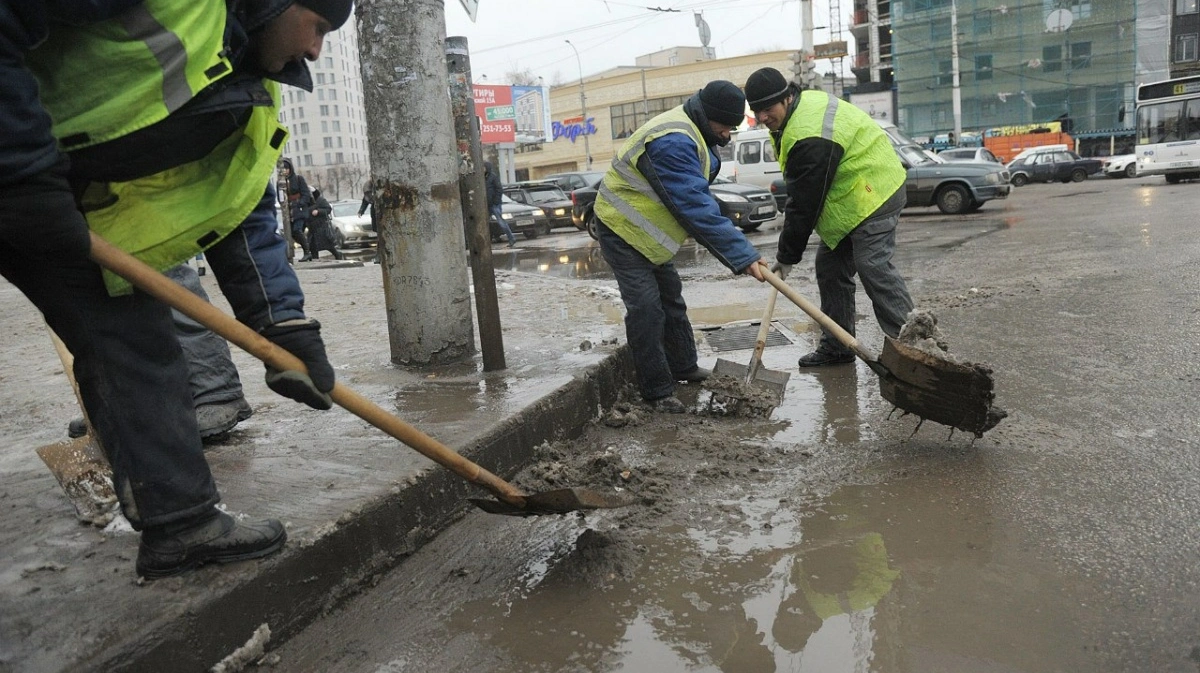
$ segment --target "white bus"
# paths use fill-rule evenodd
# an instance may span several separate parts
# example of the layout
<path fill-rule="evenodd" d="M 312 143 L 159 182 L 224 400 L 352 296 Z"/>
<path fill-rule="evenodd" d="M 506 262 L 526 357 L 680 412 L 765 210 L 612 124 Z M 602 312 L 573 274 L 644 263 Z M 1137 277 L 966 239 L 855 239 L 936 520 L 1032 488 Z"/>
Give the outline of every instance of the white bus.
<path fill-rule="evenodd" d="M 1187 179 L 1200 179 L 1200 76 L 1191 76 L 1140 85 L 1137 94 L 1136 123 L 1136 142 L 1137 176 L 1163 175 L 1168 183 L 1175 183 Z"/>

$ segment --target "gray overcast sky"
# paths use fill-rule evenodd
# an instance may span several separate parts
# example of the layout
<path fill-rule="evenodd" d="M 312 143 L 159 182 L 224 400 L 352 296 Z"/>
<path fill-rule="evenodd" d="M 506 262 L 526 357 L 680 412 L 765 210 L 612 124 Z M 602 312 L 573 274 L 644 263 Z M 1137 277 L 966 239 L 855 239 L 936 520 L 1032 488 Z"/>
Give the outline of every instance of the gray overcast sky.
<path fill-rule="evenodd" d="M 473 77 L 479 83 L 485 74 L 489 83 L 509 83 L 505 73 L 528 70 L 544 78 L 547 84 L 577 82 L 581 63 L 585 77 L 621 65 L 633 65 L 637 56 L 673 46 L 701 46 L 693 14 L 700 11 L 711 29 L 710 45 L 721 58 L 779 49 L 798 49 L 800 45 L 800 0 L 648 0 L 480 0 L 477 21 L 472 23 L 459 0 L 445 0 L 447 35 L 468 37 Z M 814 24 L 827 27 L 828 0 L 813 0 Z M 848 26 L 853 0 L 840 0 L 844 38 L 853 45 Z M 814 43 L 829 42 L 829 30 L 815 30 Z M 817 63 L 818 72 L 827 72 L 830 68 L 828 60 Z M 579 51 L 579 62 L 571 46 L 563 42 L 569 39 Z M 652 11 L 654 7 L 680 10 L 676 12 Z"/>

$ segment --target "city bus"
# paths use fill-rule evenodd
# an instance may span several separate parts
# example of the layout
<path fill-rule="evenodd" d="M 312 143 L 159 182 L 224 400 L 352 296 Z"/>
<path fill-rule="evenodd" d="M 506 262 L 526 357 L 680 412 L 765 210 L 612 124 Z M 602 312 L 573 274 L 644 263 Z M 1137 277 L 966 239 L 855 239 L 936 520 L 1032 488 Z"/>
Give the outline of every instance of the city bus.
<path fill-rule="evenodd" d="M 1200 76 L 1191 76 L 1140 85 L 1137 92 L 1136 111 L 1136 138 L 1137 176 L 1163 175 L 1168 183 L 1175 183 L 1187 179 L 1200 179 Z"/>

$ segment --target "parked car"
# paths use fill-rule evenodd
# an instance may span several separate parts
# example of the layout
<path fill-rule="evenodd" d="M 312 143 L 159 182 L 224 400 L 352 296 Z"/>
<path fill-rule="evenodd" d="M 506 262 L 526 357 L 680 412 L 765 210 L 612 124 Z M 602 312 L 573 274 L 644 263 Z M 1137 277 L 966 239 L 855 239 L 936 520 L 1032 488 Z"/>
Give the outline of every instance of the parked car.
<path fill-rule="evenodd" d="M 1003 163 L 999 158 L 988 149 L 983 147 L 975 148 L 955 148 L 944 150 L 937 155 L 947 161 L 983 161 L 995 163 Z"/>
<path fill-rule="evenodd" d="M 549 220 L 541 208 L 516 202 L 506 194 L 502 196 L 502 217 L 514 234 L 522 235 L 528 239 L 535 239 L 550 232 Z M 489 216 L 489 229 L 493 243 L 504 240 L 505 236 L 495 219 Z"/>
<path fill-rule="evenodd" d="M 550 228 L 569 226 L 574 226 L 572 219 L 572 203 L 569 197 L 554 183 L 537 181 L 517 183 L 504 186 L 503 193 L 516 202 L 540 208 L 545 214 L 548 220 Z"/>
<path fill-rule="evenodd" d="M 914 141 L 906 136 L 893 123 L 877 120 L 892 144 L 907 172 L 906 183 L 907 207 L 927 207 L 936 205 L 941 212 L 948 214 L 968 213 L 977 210 L 988 200 L 1007 198 L 1011 190 L 1007 169 L 1001 163 L 966 161 L 949 162 L 924 150 Z"/>
<path fill-rule="evenodd" d="M 565 192 L 568 193 L 576 189 L 584 187 L 595 187 L 597 183 L 603 179 L 605 173 L 602 171 L 585 171 L 583 172 L 567 172 L 551 174 L 543 177 L 540 181 L 552 182 Z"/>
<path fill-rule="evenodd" d="M 338 248 L 367 247 L 377 244 L 378 235 L 372 222 L 370 207 L 360 216 L 358 212 L 361 201 L 344 200 L 332 203 L 331 219 L 336 231 L 335 238 L 335 243 Z"/>
<path fill-rule="evenodd" d="M 1133 178 L 1137 177 L 1137 168 L 1136 155 L 1132 154 L 1127 154 L 1105 158 L 1102 162 L 1102 171 L 1106 176 L 1114 178 Z"/>
<path fill-rule="evenodd" d="M 717 200 L 722 213 L 746 233 L 757 230 L 762 224 L 775 218 L 779 212 L 774 197 L 769 190 L 755 185 L 738 183 L 719 177 L 710 186 L 710 191 Z"/>
<path fill-rule="evenodd" d="M 1056 180 L 1063 182 L 1082 182 L 1090 175 L 1101 171 L 1101 161 L 1096 159 L 1084 159 L 1074 152 L 1065 150 L 1035 153 L 1013 161 L 1008 166 L 1011 184 L 1019 187 L 1031 182 L 1050 182 Z"/>

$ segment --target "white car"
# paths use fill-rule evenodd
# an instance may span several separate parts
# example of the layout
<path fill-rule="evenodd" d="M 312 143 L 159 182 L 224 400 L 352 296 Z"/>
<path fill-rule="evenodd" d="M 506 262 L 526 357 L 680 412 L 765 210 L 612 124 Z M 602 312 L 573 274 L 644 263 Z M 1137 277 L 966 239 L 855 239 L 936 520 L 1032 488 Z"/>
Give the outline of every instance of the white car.
<path fill-rule="evenodd" d="M 371 220 L 369 207 L 360 217 L 358 213 L 361 201 L 339 201 L 331 204 L 332 208 L 331 220 L 338 232 L 337 248 L 366 247 L 377 243 L 377 233 Z"/>
<path fill-rule="evenodd" d="M 1003 162 L 987 148 L 981 147 L 976 148 L 956 148 L 944 150 L 937 155 L 946 161 L 984 161 L 998 164 Z"/>
<path fill-rule="evenodd" d="M 1103 160 L 1102 165 L 1102 171 L 1107 177 L 1120 178 L 1126 177 L 1131 178 L 1137 177 L 1137 166 L 1136 155 L 1132 154 L 1127 154 L 1110 157 Z"/>

